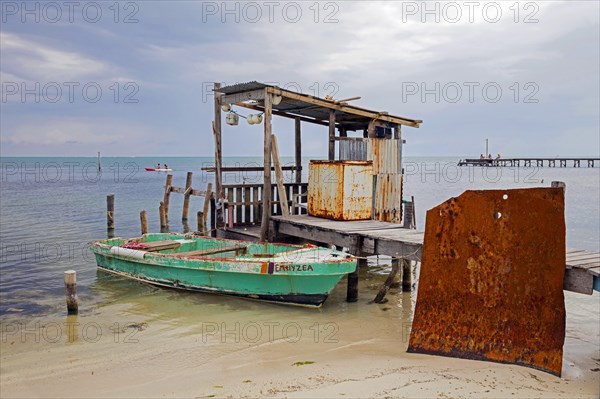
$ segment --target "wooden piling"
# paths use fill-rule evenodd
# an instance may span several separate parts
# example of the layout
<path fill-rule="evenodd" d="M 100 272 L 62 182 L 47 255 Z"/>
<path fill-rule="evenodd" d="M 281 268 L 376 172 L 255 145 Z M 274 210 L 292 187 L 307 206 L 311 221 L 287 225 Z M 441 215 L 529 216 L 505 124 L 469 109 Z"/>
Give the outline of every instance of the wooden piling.
<path fill-rule="evenodd" d="M 168 226 L 169 222 L 168 218 L 169 208 L 170 198 L 170 194 L 172 190 L 172 185 L 173 175 L 169 174 L 168 174 L 166 178 L 166 181 L 164 193 L 163 206 L 165 216 L 165 226 Z"/>
<path fill-rule="evenodd" d="M 276 181 L 278 192 L 278 196 L 283 217 L 289 217 L 289 205 L 288 198 L 284 184 L 284 178 L 280 160 L 278 144 L 276 135 L 273 134 L 271 140 L 271 149 L 272 157 L 275 169 Z"/>
<path fill-rule="evenodd" d="M 203 219 L 202 224 L 203 222 L 203 230 L 205 235 L 209 235 L 209 231 L 208 233 L 207 228 L 208 225 L 207 220 L 210 208 L 210 200 L 212 196 L 212 183 L 208 183 L 204 199 L 204 204 L 202 213 Z"/>
<path fill-rule="evenodd" d="M 141 233 L 143 235 L 148 233 L 148 229 L 147 212 L 144 210 L 143 209 L 140 213 Z"/>
<path fill-rule="evenodd" d="M 384 284 L 376 296 L 374 300 L 375 303 L 383 303 L 384 299 L 396 277 L 400 268 L 399 263 L 401 262 L 397 259 L 392 259 L 392 267 L 391 271 L 386 280 Z"/>
<path fill-rule="evenodd" d="M 114 194 L 111 194 L 107 195 L 107 234 L 109 238 L 115 237 L 114 236 L 114 231 L 115 227 L 114 220 L 114 214 L 115 198 Z"/>
<path fill-rule="evenodd" d="M 161 200 L 159 208 L 159 212 L 160 226 L 161 232 L 165 232 L 167 228 L 167 223 L 165 209 L 164 204 Z"/>
<path fill-rule="evenodd" d="M 264 175 L 262 203 L 262 216 L 260 234 L 260 241 L 264 241 L 268 238 L 269 223 L 271 215 L 271 145 L 272 127 L 271 123 L 272 113 L 272 100 L 271 95 L 266 88 L 265 90 L 264 111 L 264 120 L 263 124 L 264 130 Z"/>
<path fill-rule="evenodd" d="M 301 133 L 301 121 L 299 117 L 295 117 L 295 168 L 296 166 L 295 175 L 295 179 L 296 183 L 302 183 L 302 173 L 301 169 L 302 165 L 302 152 L 301 148 L 302 144 Z"/>
<path fill-rule="evenodd" d="M 329 160 L 335 160 L 335 142 L 336 112 L 334 109 L 330 109 L 329 114 L 329 134 L 328 157 Z"/>
<path fill-rule="evenodd" d="M 198 211 L 197 214 L 197 232 L 203 235 L 206 235 L 206 222 L 204 214 L 202 211 Z"/>
<path fill-rule="evenodd" d="M 215 196 L 213 193 L 210 197 L 210 209 L 211 215 L 210 232 L 210 236 L 215 237 L 216 237 L 217 222 L 216 205 L 216 201 Z"/>
<path fill-rule="evenodd" d="M 347 281 L 347 295 L 346 302 L 358 302 L 358 288 L 359 274 L 359 270 L 361 266 L 366 265 L 366 259 L 359 258 L 357 261 L 357 266 L 356 270 L 352 273 L 348 274 Z"/>
<path fill-rule="evenodd" d="M 185 224 L 188 220 L 188 216 L 190 199 L 192 191 L 192 183 L 193 173 L 188 171 L 186 179 L 186 183 L 184 195 L 184 199 L 182 217 L 182 222 Z"/>
<path fill-rule="evenodd" d="M 402 277 L 402 285 L 403 291 L 408 292 L 412 290 L 413 284 L 412 262 L 411 261 L 406 259 L 402 259 L 402 270 L 403 268 Z"/>
<path fill-rule="evenodd" d="M 78 301 L 76 285 L 76 271 L 72 270 L 64 271 L 64 278 L 65 292 L 66 302 L 68 314 L 76 314 L 78 311 Z"/>

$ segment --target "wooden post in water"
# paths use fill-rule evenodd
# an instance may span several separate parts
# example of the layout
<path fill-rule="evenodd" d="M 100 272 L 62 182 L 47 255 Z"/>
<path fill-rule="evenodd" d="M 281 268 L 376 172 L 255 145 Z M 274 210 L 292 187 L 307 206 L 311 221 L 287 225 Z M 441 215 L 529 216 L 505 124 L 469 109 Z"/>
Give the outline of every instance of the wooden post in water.
<path fill-rule="evenodd" d="M 262 196 L 262 216 L 260 232 L 260 241 L 265 241 L 268 237 L 269 225 L 270 217 L 272 212 L 271 205 L 271 143 L 272 127 L 271 123 L 272 113 L 272 98 L 267 88 L 265 88 L 264 113 L 264 176 Z"/>
<path fill-rule="evenodd" d="M 115 198 L 114 194 L 111 194 L 107 195 L 107 232 L 108 238 L 110 238 L 114 237 L 114 231 L 115 227 L 114 222 L 114 214 Z"/>
<path fill-rule="evenodd" d="M 408 292 L 412 290 L 413 283 L 412 282 L 413 278 L 412 273 L 412 263 L 411 261 L 406 259 L 402 259 L 402 266 L 403 270 L 402 277 L 402 285 L 403 291 Z"/>
<path fill-rule="evenodd" d="M 161 232 L 166 232 L 167 228 L 167 223 L 164 204 L 161 200 L 159 208 L 159 210 L 160 226 Z"/>
<path fill-rule="evenodd" d="M 216 210 L 216 201 L 214 193 L 210 195 L 210 209 L 211 215 L 210 232 L 210 236 L 215 237 L 216 237 L 216 225 L 217 221 Z"/>
<path fill-rule="evenodd" d="M 295 179 L 296 183 L 302 183 L 302 174 L 301 169 L 302 165 L 301 134 L 301 122 L 300 118 L 296 117 L 295 120 L 295 164 L 296 168 L 295 173 Z"/>
<path fill-rule="evenodd" d="M 166 178 L 165 190 L 164 192 L 163 207 L 165 216 L 165 226 L 168 227 L 169 222 L 168 218 L 169 208 L 170 198 L 170 194 L 172 190 L 172 185 L 173 175 L 169 174 L 168 174 Z"/>
<path fill-rule="evenodd" d="M 376 296 L 374 300 L 375 303 L 383 303 L 384 299 L 400 269 L 399 262 L 401 262 L 397 259 L 392 259 L 392 269 L 386 280 L 384 284 Z"/>
<path fill-rule="evenodd" d="M 210 205 L 212 194 L 213 194 L 212 189 L 212 183 L 208 183 L 204 199 L 204 204 L 202 214 L 203 219 L 202 223 L 203 227 L 203 231 L 202 229 L 204 235 L 209 235 L 207 228 L 208 225 L 207 220 L 210 209 Z"/>
<path fill-rule="evenodd" d="M 330 109 L 329 114 L 329 132 L 328 155 L 328 159 L 330 160 L 334 160 L 335 158 L 335 135 L 336 111 L 332 109 Z"/>
<path fill-rule="evenodd" d="M 275 169 L 276 180 L 278 192 L 278 196 L 282 213 L 285 218 L 289 218 L 289 204 L 287 195 L 286 190 L 284 184 L 284 178 L 280 160 L 278 144 L 276 135 L 273 134 L 271 138 L 271 149 L 273 161 Z"/>
<path fill-rule="evenodd" d="M 197 214 L 197 230 L 200 234 L 205 235 L 206 235 L 206 227 L 204 214 L 202 211 L 198 211 Z"/>
<path fill-rule="evenodd" d="M 357 266 L 356 270 L 352 273 L 348 274 L 347 281 L 347 295 L 346 302 L 358 302 L 358 288 L 359 274 L 359 270 L 361 266 L 366 265 L 366 259 L 359 258 L 357 261 Z"/>
<path fill-rule="evenodd" d="M 184 195 L 183 211 L 182 216 L 182 220 L 183 224 L 187 223 L 188 219 L 188 215 L 190 199 L 191 194 L 192 190 L 192 183 L 193 173 L 188 171 L 186 179 L 186 183 Z"/>
<path fill-rule="evenodd" d="M 146 234 L 148 233 L 148 229 L 147 212 L 144 210 L 143 209 L 140 213 L 141 231 L 142 235 Z"/>
<path fill-rule="evenodd" d="M 76 285 L 76 271 L 72 270 L 64 271 L 64 276 L 65 294 L 68 314 L 76 314 L 78 311 L 78 301 Z"/>
<path fill-rule="evenodd" d="M 216 169 L 215 174 L 216 198 L 217 201 L 221 199 L 222 195 L 222 154 L 221 143 L 222 139 L 221 106 L 221 98 L 223 94 L 217 91 L 221 86 L 221 84 L 214 82 L 214 115 L 213 130 L 215 145 L 215 165 Z"/>

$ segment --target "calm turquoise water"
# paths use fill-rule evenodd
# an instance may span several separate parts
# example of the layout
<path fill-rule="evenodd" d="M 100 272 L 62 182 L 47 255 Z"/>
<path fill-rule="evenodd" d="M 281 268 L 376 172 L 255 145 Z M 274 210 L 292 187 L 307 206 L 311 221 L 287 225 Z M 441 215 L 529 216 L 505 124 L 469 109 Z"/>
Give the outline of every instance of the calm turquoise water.
<path fill-rule="evenodd" d="M 115 223 L 117 236 L 139 236 L 139 212 L 144 209 L 148 211 L 150 231 L 159 230 L 158 206 L 163 194 L 165 173 L 144 172 L 144 167 L 167 163 L 173 171 L 175 185 L 184 187 L 187 170 L 194 172 L 194 188 L 203 189 L 213 178 L 212 174 L 202 173 L 200 168 L 210 164 L 212 158 L 101 158 L 102 173 L 97 173 L 97 158 L 1 158 L 0 225 L 0 317 L 64 311 L 62 272 L 69 269 L 77 270 L 79 295 L 84 301 L 100 303 L 128 294 L 127 290 L 141 285 L 124 284 L 116 278 L 97 273 L 94 259 L 86 247 L 86 243 L 106 237 L 106 195 L 114 192 L 116 199 Z M 553 179 L 567 182 L 566 212 L 567 246 L 600 251 L 600 168 L 546 168 L 536 169 L 456 168 L 456 158 L 407 158 L 405 162 L 405 180 L 404 197 L 416 196 L 417 222 L 420 229 L 424 227 L 425 211 L 452 196 L 458 196 L 463 190 L 548 186 Z M 183 198 L 176 194 L 171 199 L 170 225 L 171 231 L 183 231 L 180 220 Z M 253 172 L 244 174 L 225 174 L 225 182 L 260 182 L 263 176 Z M 245 165 L 261 166 L 261 158 L 229 158 L 225 160 L 227 166 Z M 202 208 L 203 198 L 192 197 L 190 211 L 190 226 L 194 227 L 196 211 Z M 284 157 L 284 163 L 293 161 Z"/>

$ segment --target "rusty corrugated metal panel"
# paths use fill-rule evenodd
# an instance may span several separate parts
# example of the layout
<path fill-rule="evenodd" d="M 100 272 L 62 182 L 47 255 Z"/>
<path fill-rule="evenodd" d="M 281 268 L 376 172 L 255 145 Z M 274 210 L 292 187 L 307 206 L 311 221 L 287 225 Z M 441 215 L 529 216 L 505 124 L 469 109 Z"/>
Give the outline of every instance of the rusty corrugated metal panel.
<path fill-rule="evenodd" d="M 368 140 L 367 159 L 373 161 L 374 172 L 375 174 L 386 173 L 402 173 L 401 156 L 401 150 L 402 142 L 398 139 L 381 139 L 371 138 Z"/>
<path fill-rule="evenodd" d="M 371 219 L 372 211 L 373 179 L 372 162 L 364 161 L 310 161 L 309 166 L 308 197 L 308 215 L 339 220 L 358 220 Z"/>
<path fill-rule="evenodd" d="M 565 332 L 565 312 L 563 290 L 565 250 L 564 194 L 561 188 L 534 188 L 526 189 L 478 191 L 468 191 L 428 211 L 417 300 L 408 351 L 524 365 L 560 376 Z"/>
<path fill-rule="evenodd" d="M 367 148 L 368 146 L 366 138 L 365 140 L 345 140 L 339 141 L 339 159 L 344 160 L 363 161 L 367 160 Z"/>
<path fill-rule="evenodd" d="M 374 219 L 389 222 L 396 223 L 400 223 L 402 219 L 402 175 L 395 173 L 381 173 L 377 175 L 374 206 Z"/>

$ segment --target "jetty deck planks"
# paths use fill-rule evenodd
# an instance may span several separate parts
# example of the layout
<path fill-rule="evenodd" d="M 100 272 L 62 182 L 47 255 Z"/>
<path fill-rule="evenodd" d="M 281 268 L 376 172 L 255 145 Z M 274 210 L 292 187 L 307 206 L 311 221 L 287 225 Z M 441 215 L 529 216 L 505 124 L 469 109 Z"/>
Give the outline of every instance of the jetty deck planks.
<path fill-rule="evenodd" d="M 405 228 L 398 224 L 373 220 L 353 221 L 338 221 L 319 218 L 307 215 L 292 215 L 287 219 L 277 216 L 270 217 L 274 226 L 275 235 L 288 235 L 349 248 L 351 253 L 369 255 L 380 254 L 403 258 L 420 262 L 423 242 L 424 232 Z M 594 278 L 600 279 L 600 252 L 596 252 L 578 249 L 567 249 L 565 267 L 565 278 L 564 289 L 570 291 L 591 295 L 593 291 Z"/>

